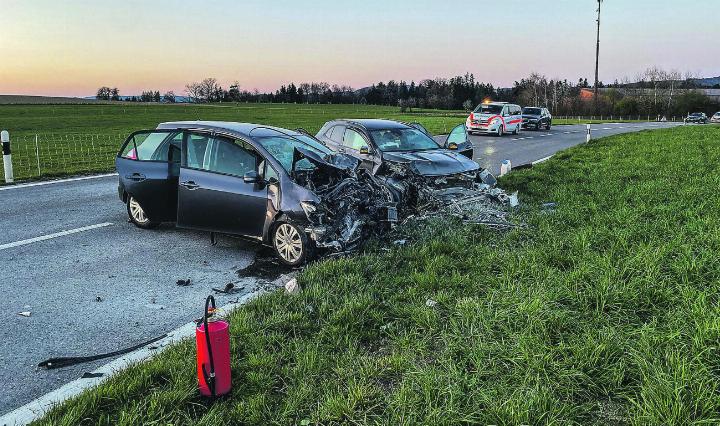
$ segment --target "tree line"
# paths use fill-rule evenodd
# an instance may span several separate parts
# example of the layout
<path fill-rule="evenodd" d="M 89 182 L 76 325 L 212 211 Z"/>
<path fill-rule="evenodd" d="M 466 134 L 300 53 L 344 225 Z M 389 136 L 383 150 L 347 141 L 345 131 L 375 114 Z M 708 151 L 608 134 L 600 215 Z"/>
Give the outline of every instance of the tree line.
<path fill-rule="evenodd" d="M 630 79 L 607 84 L 599 83 L 599 97 L 595 99 L 587 78 L 579 78 L 576 82 L 549 78 L 538 73 L 532 73 L 527 77 L 515 82 L 511 88 L 498 88 L 488 83 L 477 81 L 471 72 L 457 77 L 428 79 L 417 82 L 395 81 L 379 82 L 357 91 L 350 86 L 317 82 L 289 83 L 272 92 L 263 93 L 255 89 L 251 91 L 242 88 L 236 80 L 227 89 L 221 86 L 214 77 L 186 84 L 185 92 L 192 103 L 238 102 L 254 102 L 328 104 L 360 104 L 398 106 L 401 111 L 410 111 L 414 108 L 423 108 L 453 110 L 470 110 L 484 101 L 503 101 L 517 103 L 523 106 L 546 106 L 556 115 L 613 115 L 620 116 L 643 115 L 682 115 L 695 110 L 709 112 L 720 107 L 701 92 L 692 90 L 698 88 L 690 74 L 682 75 L 677 71 L 666 71 L 658 67 L 652 67 Z M 178 101 L 176 96 L 171 90 L 161 96 L 159 91 L 145 91 L 139 96 L 121 97 L 117 88 L 101 87 L 97 94 L 97 99 L 172 103 Z"/>

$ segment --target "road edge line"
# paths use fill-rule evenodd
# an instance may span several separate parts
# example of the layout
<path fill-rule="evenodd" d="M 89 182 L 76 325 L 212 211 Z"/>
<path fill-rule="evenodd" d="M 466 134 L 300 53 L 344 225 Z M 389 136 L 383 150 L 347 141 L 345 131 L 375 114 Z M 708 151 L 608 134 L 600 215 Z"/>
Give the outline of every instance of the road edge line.
<path fill-rule="evenodd" d="M 119 174 L 115 173 L 110 173 L 108 174 L 104 174 L 71 178 L 50 180 L 37 182 L 28 183 L 11 185 L 6 185 L 0 186 L 0 191 L 15 189 L 19 189 L 33 187 L 49 185 L 54 184 L 71 182 L 88 180 L 107 177 L 116 176 Z"/>
<path fill-rule="evenodd" d="M 168 333 L 166 337 L 152 344 L 122 356 L 96 369 L 91 373 L 102 373 L 101 377 L 76 379 L 20 407 L 0 416 L 0 426 L 17 426 L 26 425 L 40 418 L 53 408 L 67 400 L 76 396 L 87 390 L 97 386 L 119 372 L 137 363 L 148 360 L 159 354 L 172 345 L 190 337 L 194 336 L 196 324 L 192 321 Z M 241 296 L 237 301 L 225 305 L 218 309 L 219 315 L 226 315 L 238 308 L 272 290 L 263 288 L 254 292 Z"/>

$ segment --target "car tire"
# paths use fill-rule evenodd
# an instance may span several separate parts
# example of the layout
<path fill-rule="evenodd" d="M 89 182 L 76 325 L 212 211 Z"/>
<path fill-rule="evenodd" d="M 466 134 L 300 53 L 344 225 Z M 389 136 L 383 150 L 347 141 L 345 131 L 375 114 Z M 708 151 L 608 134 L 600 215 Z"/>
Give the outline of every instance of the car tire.
<path fill-rule="evenodd" d="M 282 264 L 292 267 L 297 267 L 302 265 L 312 258 L 313 249 L 312 244 L 306 233 L 296 225 L 289 222 L 281 221 L 273 229 L 271 243 L 277 257 Z"/>
<path fill-rule="evenodd" d="M 503 135 L 503 127 L 504 126 L 500 125 L 497 130 L 496 132 L 496 136 L 498 137 L 502 137 Z"/>
<path fill-rule="evenodd" d="M 126 205 L 127 209 L 128 216 L 131 222 L 132 223 L 139 228 L 146 229 L 152 229 L 157 228 L 160 224 L 160 222 L 152 221 L 146 214 L 143 208 L 137 200 L 133 196 L 128 196 L 127 203 Z"/>

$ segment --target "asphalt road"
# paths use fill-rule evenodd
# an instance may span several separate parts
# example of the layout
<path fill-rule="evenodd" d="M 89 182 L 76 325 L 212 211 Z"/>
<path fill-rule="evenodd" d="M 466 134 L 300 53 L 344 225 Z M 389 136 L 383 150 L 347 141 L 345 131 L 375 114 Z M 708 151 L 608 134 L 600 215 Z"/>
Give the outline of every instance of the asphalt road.
<path fill-rule="evenodd" d="M 232 296 L 218 295 L 218 304 L 222 305 L 262 285 L 258 277 L 242 278 L 237 274 L 252 263 L 258 250 L 257 245 L 225 237 L 213 248 L 207 234 L 177 229 L 168 224 L 149 232 L 128 224 L 125 209 L 117 197 L 117 176 L 39 186 L 0 190 L 0 284 L 2 323 L 0 357 L 0 415 L 73 380 L 109 361 L 103 360 L 58 370 L 39 370 L 36 365 L 47 358 L 61 356 L 83 356 L 112 351 L 137 344 L 163 334 L 202 315 L 204 298 L 215 288 L 233 282 L 244 291 Z M 473 136 L 477 161 L 497 174 L 501 160 L 510 159 L 516 165 L 540 159 L 585 141 L 585 126 L 556 126 L 550 131 L 525 131 L 519 136 Z M 593 125 L 595 137 L 676 125 L 655 123 Z M 190 278 L 192 284 L 187 287 L 176 286 L 176 280 Z M 26 240 L 64 232 L 75 231 L 39 241 Z M 28 318 L 19 312 L 31 312 Z"/>
<path fill-rule="evenodd" d="M 256 279 L 239 277 L 237 272 L 248 266 L 254 259 L 257 246 L 241 240 L 221 238 L 217 246 L 211 247 L 208 234 L 182 230 L 166 224 L 153 231 L 141 230 L 128 223 L 125 208 L 117 197 L 117 176 L 33 187 L 0 190 L 0 215 L 2 226 L 0 237 L 0 308 L 2 318 L 0 360 L 0 415 L 22 405 L 106 363 L 107 359 L 64 369 L 40 370 L 35 366 L 46 358 L 61 356 L 82 356 L 108 352 L 137 344 L 163 334 L 202 315 L 205 297 L 212 292 L 211 287 L 222 287 L 230 281 L 246 288 L 237 294 L 216 296 L 218 305 L 223 305 L 260 285 Z M 6 247 L 10 243 L 93 225 L 103 226 L 15 247 Z M 191 286 L 176 286 L 177 279 L 191 279 Z M 31 312 L 30 317 L 20 316 L 19 312 Z"/>
<path fill-rule="evenodd" d="M 549 156 L 559 151 L 586 142 L 586 125 L 559 125 L 552 127 L 550 131 L 542 130 L 523 130 L 520 135 L 505 135 L 501 138 L 487 135 L 475 135 L 471 136 L 475 149 L 475 159 L 479 164 L 493 173 L 498 174 L 503 160 L 508 159 L 513 166 L 532 162 Z M 591 125 L 592 138 L 596 138 L 618 134 L 653 129 L 675 127 L 682 123 L 615 123 Z M 438 136 L 437 141 L 444 141 L 444 137 Z"/>

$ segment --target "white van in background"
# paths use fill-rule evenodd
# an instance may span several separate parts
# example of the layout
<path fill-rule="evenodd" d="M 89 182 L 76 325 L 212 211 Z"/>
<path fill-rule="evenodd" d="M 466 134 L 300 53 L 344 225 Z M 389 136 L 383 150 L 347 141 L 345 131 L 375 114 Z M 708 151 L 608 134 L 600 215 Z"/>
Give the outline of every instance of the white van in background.
<path fill-rule="evenodd" d="M 522 122 L 522 110 L 520 106 L 503 102 L 482 103 L 471 113 L 466 122 L 466 126 L 470 134 L 479 133 L 493 134 L 497 136 L 501 136 L 506 133 L 518 134 L 521 130 Z"/>

